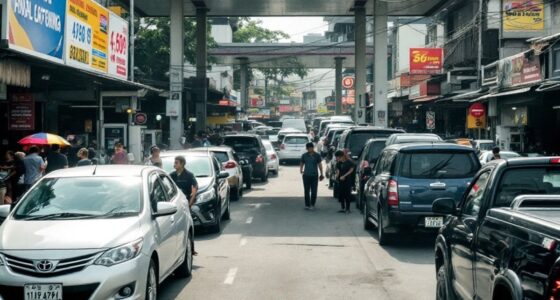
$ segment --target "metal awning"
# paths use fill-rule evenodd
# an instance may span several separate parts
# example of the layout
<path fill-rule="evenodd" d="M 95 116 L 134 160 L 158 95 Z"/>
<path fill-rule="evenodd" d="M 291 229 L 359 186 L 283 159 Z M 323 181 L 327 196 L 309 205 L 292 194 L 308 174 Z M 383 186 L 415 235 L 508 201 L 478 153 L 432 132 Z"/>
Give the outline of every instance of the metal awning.
<path fill-rule="evenodd" d="M 469 102 L 476 102 L 484 100 L 489 98 L 506 96 L 511 95 L 513 95 L 525 93 L 531 90 L 531 87 L 528 87 L 524 88 L 508 91 L 503 92 L 499 93 L 494 93 L 488 94 L 472 100 Z"/>
<path fill-rule="evenodd" d="M 467 92 L 464 92 L 454 96 L 443 98 L 436 101 L 439 102 L 448 101 L 457 102 L 468 102 L 473 99 L 477 98 L 483 95 L 488 91 L 486 90 L 479 89 L 479 90 Z"/>
<path fill-rule="evenodd" d="M 416 99 L 412 99 L 412 103 L 424 103 L 428 102 L 441 98 L 441 96 L 427 96 L 429 97 L 425 97 Z"/>
<path fill-rule="evenodd" d="M 560 81 L 554 81 L 550 80 L 542 83 L 535 91 L 540 92 L 544 92 L 555 91 L 560 90 Z"/>

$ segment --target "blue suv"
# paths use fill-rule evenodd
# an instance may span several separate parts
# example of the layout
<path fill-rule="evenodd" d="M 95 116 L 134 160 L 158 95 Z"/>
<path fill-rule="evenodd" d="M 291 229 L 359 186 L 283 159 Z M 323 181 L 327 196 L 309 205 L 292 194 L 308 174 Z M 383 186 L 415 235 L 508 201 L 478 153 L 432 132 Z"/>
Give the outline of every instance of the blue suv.
<path fill-rule="evenodd" d="M 421 144 L 397 144 L 385 148 L 379 157 L 374 170 L 368 168 L 363 171 L 371 177 L 366 184 L 364 190 L 365 198 L 364 227 L 367 231 L 374 226 L 378 227 L 379 241 L 381 245 L 389 243 L 392 236 L 403 230 L 426 229 L 438 229 L 443 225 L 444 215 L 434 214 L 432 210 L 432 203 L 439 198 L 451 198 L 458 202 L 476 173 L 481 167 L 473 148 L 459 145 L 442 143 L 423 143 Z"/>

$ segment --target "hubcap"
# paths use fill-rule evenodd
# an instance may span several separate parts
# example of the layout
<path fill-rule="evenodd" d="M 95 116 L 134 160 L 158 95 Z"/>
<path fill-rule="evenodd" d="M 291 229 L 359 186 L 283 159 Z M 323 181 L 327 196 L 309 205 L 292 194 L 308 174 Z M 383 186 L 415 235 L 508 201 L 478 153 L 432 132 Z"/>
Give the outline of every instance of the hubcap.
<path fill-rule="evenodd" d="M 155 271 L 152 266 L 149 271 L 148 293 L 149 300 L 156 300 L 157 298 L 157 282 L 155 272 Z"/>

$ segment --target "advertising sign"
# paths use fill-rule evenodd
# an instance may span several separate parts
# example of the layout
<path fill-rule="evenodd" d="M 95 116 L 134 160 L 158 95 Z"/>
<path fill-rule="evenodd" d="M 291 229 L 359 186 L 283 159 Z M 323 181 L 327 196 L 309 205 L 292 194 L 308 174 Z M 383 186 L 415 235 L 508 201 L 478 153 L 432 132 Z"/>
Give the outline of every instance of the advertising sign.
<path fill-rule="evenodd" d="M 498 85 L 503 88 L 515 87 L 535 83 L 542 81 L 542 77 L 539 56 L 535 55 L 527 57 L 524 52 L 520 54 L 505 58 L 499 61 L 498 68 Z"/>
<path fill-rule="evenodd" d="M 468 110 L 467 123 L 467 128 L 472 129 L 482 129 L 486 128 L 486 108 L 483 104 L 479 103 L 475 103 L 470 106 Z"/>
<path fill-rule="evenodd" d="M 442 72 L 443 64 L 443 48 L 410 48 L 410 74 L 439 74 Z"/>
<path fill-rule="evenodd" d="M 354 85 L 354 81 L 355 81 L 353 77 L 351 76 L 347 76 L 342 79 L 342 87 L 345 89 L 353 89 Z"/>
<path fill-rule="evenodd" d="M 108 74 L 112 76 L 126 80 L 128 77 L 128 47 L 129 43 L 128 41 L 129 31 L 128 22 L 118 16 L 114 13 L 110 12 L 109 17 L 109 51 Z"/>
<path fill-rule="evenodd" d="M 10 48 L 20 52 L 51 61 L 63 63 L 63 55 L 66 0 L 9 0 L 2 3 L 7 3 L 7 37 Z"/>
<path fill-rule="evenodd" d="M 544 31 L 544 25 L 545 13 L 543 0 L 503 0 L 503 30 L 506 32 L 513 32 L 518 31 L 522 32 L 535 31 Z"/>
<path fill-rule="evenodd" d="M 35 130 L 35 107 L 33 99 L 31 94 L 27 93 L 23 93 L 21 94 L 12 94 L 9 105 L 9 130 L 20 131 L 31 131 Z"/>
<path fill-rule="evenodd" d="M 74 67 L 107 73 L 108 67 L 108 48 L 109 12 L 99 4 L 92 0 L 68 0 L 65 47 L 66 47 L 66 64 Z"/>

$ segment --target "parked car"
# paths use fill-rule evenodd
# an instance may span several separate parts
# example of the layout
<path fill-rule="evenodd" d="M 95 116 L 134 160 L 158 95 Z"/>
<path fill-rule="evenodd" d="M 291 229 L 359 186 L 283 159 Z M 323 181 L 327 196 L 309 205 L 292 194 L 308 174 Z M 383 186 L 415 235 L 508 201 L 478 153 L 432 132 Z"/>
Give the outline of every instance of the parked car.
<path fill-rule="evenodd" d="M 294 161 L 295 160 L 300 160 L 302 155 L 306 152 L 306 144 L 312 141 L 307 134 L 299 134 L 289 134 L 285 136 L 280 147 L 278 154 L 279 159 L 280 163 L 284 163 L 290 160 Z"/>
<path fill-rule="evenodd" d="M 381 153 L 385 147 L 385 143 L 387 139 L 371 139 L 367 141 L 361 154 L 356 162 L 356 174 L 355 178 L 356 198 L 356 205 L 359 210 L 363 210 L 364 196 L 364 192 L 363 194 L 365 183 L 369 180 L 369 176 L 364 173 L 364 169 L 367 168 L 374 169 L 378 158 Z"/>
<path fill-rule="evenodd" d="M 186 198 L 168 176 L 161 169 L 147 166 L 121 166 L 91 166 L 54 171 L 45 176 L 26 193 L 10 213 L 10 205 L 0 205 L 0 217 L 6 219 L 0 229 L 0 298 L 8 299 L 156 299 L 160 283 L 173 273 L 184 278 L 191 275 L 193 263 L 193 223 Z"/>
<path fill-rule="evenodd" d="M 279 160 L 278 155 L 271 142 L 267 140 L 263 140 L 263 144 L 266 150 L 268 158 L 268 167 L 269 171 L 273 173 L 274 175 L 278 175 L 279 169 Z"/>
<path fill-rule="evenodd" d="M 476 140 L 474 141 L 475 145 L 475 149 L 480 152 L 483 151 L 491 151 L 495 146 L 496 148 L 496 143 L 492 140 Z"/>
<path fill-rule="evenodd" d="M 295 118 L 293 119 L 287 119 L 283 120 L 282 127 L 282 129 L 291 128 L 293 128 L 299 130 L 304 133 L 308 133 L 308 129 L 304 119 L 300 118 Z"/>
<path fill-rule="evenodd" d="M 432 213 L 431 207 L 434 200 L 441 197 L 449 197 L 458 201 L 461 197 L 476 173 L 481 168 L 473 148 L 452 144 L 442 143 L 434 144 L 397 144 L 385 148 L 379 158 L 374 170 L 366 168 L 363 173 L 371 177 L 365 186 L 364 229 L 371 229 L 373 224 L 378 228 L 379 244 L 384 245 L 390 242 L 392 237 L 402 231 L 419 229 L 430 230 L 438 229 L 443 223 L 444 215 Z"/>
<path fill-rule="evenodd" d="M 183 156 L 186 160 L 186 169 L 194 174 L 198 183 L 198 190 L 196 198 L 196 202 L 191 209 L 193 213 L 193 219 L 195 226 L 201 227 L 209 229 L 213 233 L 219 233 L 221 229 L 221 220 L 230 220 L 230 190 L 228 182 L 229 173 L 222 170 L 221 164 L 217 160 L 212 152 L 188 151 L 181 150 L 177 151 L 170 151 L 161 153 L 163 168 L 168 174 L 174 171 L 173 165 L 176 156 Z"/>
<path fill-rule="evenodd" d="M 324 136 L 325 134 L 326 129 L 327 125 L 332 124 L 346 124 L 354 126 L 356 124 L 351 120 L 334 120 L 329 119 L 325 120 L 322 120 L 319 127 L 319 136 Z"/>
<path fill-rule="evenodd" d="M 268 120 L 267 125 L 277 129 L 281 129 L 282 127 L 282 122 L 280 121 L 269 121 Z"/>
<path fill-rule="evenodd" d="M 301 130 L 293 128 L 284 128 L 279 131 L 277 136 L 278 144 L 278 150 L 281 143 L 284 139 L 284 137 L 288 134 L 305 133 L 301 131 Z"/>
<path fill-rule="evenodd" d="M 321 121 L 327 119 L 327 117 L 317 117 L 313 119 L 311 124 L 313 129 L 316 131 L 318 138 L 319 128 Z"/>
<path fill-rule="evenodd" d="M 453 199 L 446 198 L 438 199 L 433 203 L 433 211 L 438 214 L 449 214 L 436 239 L 435 260 L 437 276 L 437 299 L 560 299 L 560 253 L 558 249 L 560 242 L 560 158 L 541 157 L 543 158 L 519 158 L 493 161 L 484 166 L 477 174 L 457 207 Z"/>
<path fill-rule="evenodd" d="M 241 134 L 234 136 L 228 136 L 224 137 L 224 144 L 234 149 L 238 155 L 240 159 L 246 159 L 252 164 L 252 178 L 258 178 L 265 183 L 268 179 L 268 158 L 263 144 L 261 139 L 258 135 L 246 134 Z"/>
<path fill-rule="evenodd" d="M 345 130 L 341 135 L 340 140 L 337 147 L 337 150 L 344 150 L 353 160 L 357 160 L 364 146 L 369 139 L 376 138 L 387 138 L 393 134 L 397 133 L 401 133 L 404 131 L 393 129 L 387 128 L 383 128 L 367 126 L 358 126 Z"/>
<path fill-rule="evenodd" d="M 320 153 L 324 156 L 325 156 L 330 152 L 332 152 L 332 149 L 331 149 L 334 145 L 335 136 L 341 133 L 348 128 L 352 127 L 352 125 L 346 124 L 332 124 L 327 126 L 327 128 L 325 132 L 325 136 L 322 138 L 318 144 L 320 143 Z M 318 147 L 319 149 L 319 144 Z"/>
<path fill-rule="evenodd" d="M 212 152 L 225 171 L 229 174 L 228 181 L 230 188 L 230 198 L 235 201 L 241 199 L 243 192 L 243 188 L 244 180 L 242 168 L 238 161 L 239 159 L 236 154 L 234 150 L 229 147 L 223 146 L 215 147 L 200 148 L 196 148 L 189 151 L 204 152 Z"/>
<path fill-rule="evenodd" d="M 347 115 L 334 115 L 336 116 L 331 116 L 329 119 L 333 121 L 348 121 L 353 122 L 353 120 L 351 116 Z"/>
<path fill-rule="evenodd" d="M 482 151 L 479 156 L 480 163 L 483 165 L 493 160 L 494 156 L 492 151 Z M 508 159 L 512 158 L 521 157 L 521 155 L 515 152 L 509 151 L 500 151 L 500 155 L 501 159 Z"/>
<path fill-rule="evenodd" d="M 442 138 L 435 134 L 427 133 L 397 133 L 399 134 L 394 134 L 389 137 L 386 143 L 386 146 L 397 144 L 416 143 L 425 143 L 429 142 L 434 143 L 438 143 L 443 142 Z"/>

